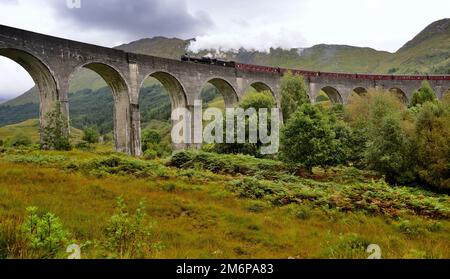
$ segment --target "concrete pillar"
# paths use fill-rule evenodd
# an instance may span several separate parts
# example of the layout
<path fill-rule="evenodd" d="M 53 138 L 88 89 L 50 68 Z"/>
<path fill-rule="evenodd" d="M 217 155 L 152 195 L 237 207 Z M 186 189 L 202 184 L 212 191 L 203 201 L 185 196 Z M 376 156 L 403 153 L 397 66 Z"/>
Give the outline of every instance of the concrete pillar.
<path fill-rule="evenodd" d="M 129 81 L 130 89 L 129 95 L 130 103 L 130 151 L 131 155 L 136 156 L 141 156 L 143 155 L 141 142 L 142 138 L 141 125 L 140 115 L 139 98 L 140 87 L 139 78 L 139 69 L 137 64 L 129 57 L 129 61 L 130 79 Z"/>
<path fill-rule="evenodd" d="M 33 73 L 33 75 L 38 76 L 37 82 L 36 83 L 39 91 L 40 109 L 39 115 L 40 123 L 40 139 L 41 145 L 43 149 L 47 149 L 45 137 L 44 138 L 45 132 L 44 134 L 45 129 L 49 123 L 49 114 L 54 113 L 58 108 L 62 116 L 66 120 L 67 126 L 62 128 L 62 134 L 68 137 L 70 136 L 70 123 L 69 114 L 68 91 L 68 82 L 64 81 L 60 82 L 61 85 L 59 89 L 55 84 L 45 81 L 50 79 L 45 77 L 44 78 L 44 74 L 39 74 Z"/>
<path fill-rule="evenodd" d="M 312 104 L 314 104 L 316 102 L 317 86 L 315 83 L 311 82 L 309 84 L 309 97 Z"/>
<path fill-rule="evenodd" d="M 130 130 L 130 151 L 131 155 L 136 156 L 142 156 L 143 154 L 142 150 L 141 137 L 142 136 L 141 129 L 140 113 L 139 104 L 131 104 L 130 107 L 130 123 L 131 121 Z"/>
<path fill-rule="evenodd" d="M 115 148 L 117 152 L 125 153 L 130 155 L 132 154 L 131 145 L 131 112 L 130 110 L 131 106 L 129 101 L 127 97 L 123 95 L 115 96 L 114 103 L 114 132 Z"/>

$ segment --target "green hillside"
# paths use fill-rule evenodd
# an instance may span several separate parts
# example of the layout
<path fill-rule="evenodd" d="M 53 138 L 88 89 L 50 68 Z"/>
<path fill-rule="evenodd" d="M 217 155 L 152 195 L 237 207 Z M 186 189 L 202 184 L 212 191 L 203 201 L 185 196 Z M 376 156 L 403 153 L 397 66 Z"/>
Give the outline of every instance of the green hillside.
<path fill-rule="evenodd" d="M 39 142 L 39 119 L 29 119 L 29 120 L 16 124 L 4 126 L 5 127 L 0 127 L 0 140 L 6 140 L 11 137 L 19 133 L 31 138 L 32 142 L 37 143 Z M 78 129 L 71 127 L 71 136 L 74 141 L 80 140 L 82 136 L 82 132 Z"/>
<path fill-rule="evenodd" d="M 304 49 L 298 49 L 284 50 L 279 48 L 270 50 L 269 52 L 249 51 L 242 49 L 237 52 L 231 52 L 218 53 L 222 58 L 252 64 L 274 66 L 274 67 L 299 68 L 307 70 L 324 71 L 351 72 L 373 72 L 375 68 L 379 66 L 384 60 L 392 54 L 375 50 L 370 48 L 363 48 L 340 45 L 317 45 L 310 48 Z M 198 55 L 205 55 L 216 52 L 213 50 L 204 50 Z"/>
<path fill-rule="evenodd" d="M 425 73 L 438 74 L 450 74 L 450 19 L 445 19 L 435 22 L 430 25 L 410 41 L 391 57 L 385 60 L 376 70 L 382 72 L 397 70 L 395 72 L 404 74 L 408 73 L 427 74 Z"/>

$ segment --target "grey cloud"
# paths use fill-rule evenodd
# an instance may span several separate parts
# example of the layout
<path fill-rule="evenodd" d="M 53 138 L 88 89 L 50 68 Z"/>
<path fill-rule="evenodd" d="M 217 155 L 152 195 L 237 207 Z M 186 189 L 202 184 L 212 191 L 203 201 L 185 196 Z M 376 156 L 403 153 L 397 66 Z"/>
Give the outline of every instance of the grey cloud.
<path fill-rule="evenodd" d="M 184 0 L 177 1 L 173 0 L 166 1 L 152 0 L 81 0 L 81 9 L 69 9 L 66 4 L 66 0 L 52 1 L 57 17 L 63 20 L 67 20 L 80 28 L 107 30 L 118 31 L 127 35 L 130 39 L 134 39 L 159 35 L 171 37 L 191 38 L 201 34 L 213 24 L 209 16 L 203 12 L 189 13 L 187 5 Z"/>

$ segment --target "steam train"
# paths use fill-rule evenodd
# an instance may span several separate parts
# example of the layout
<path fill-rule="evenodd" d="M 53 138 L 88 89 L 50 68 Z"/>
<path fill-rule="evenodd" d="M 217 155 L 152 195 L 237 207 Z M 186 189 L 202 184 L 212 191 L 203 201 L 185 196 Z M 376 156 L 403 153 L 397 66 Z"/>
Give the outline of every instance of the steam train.
<path fill-rule="evenodd" d="M 294 69 L 286 69 L 282 68 L 247 64 L 207 57 L 191 57 L 186 54 L 181 57 L 181 61 L 196 63 L 211 65 L 215 65 L 225 67 L 234 68 L 239 71 L 246 72 L 268 73 L 284 75 L 288 71 L 295 75 L 300 75 L 307 78 L 324 77 L 335 79 L 353 79 L 376 80 L 425 80 L 423 79 L 432 80 L 450 80 L 450 75 L 442 76 L 432 76 L 426 75 L 422 76 L 418 75 L 410 75 L 398 76 L 392 75 L 345 73 L 338 73 L 302 70 Z"/>
<path fill-rule="evenodd" d="M 236 63 L 233 61 L 228 61 L 214 58 L 206 57 L 202 57 L 200 58 L 196 57 L 192 57 L 188 55 L 183 55 L 181 58 L 182 61 L 187 62 L 199 63 L 201 64 L 216 65 L 226 67 L 234 68 L 236 67 Z"/>

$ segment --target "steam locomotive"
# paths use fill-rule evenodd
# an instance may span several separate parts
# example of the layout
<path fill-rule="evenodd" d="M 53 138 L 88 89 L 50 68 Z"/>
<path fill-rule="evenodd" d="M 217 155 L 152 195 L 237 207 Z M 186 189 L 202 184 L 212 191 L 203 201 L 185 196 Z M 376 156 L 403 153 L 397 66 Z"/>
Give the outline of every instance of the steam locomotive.
<path fill-rule="evenodd" d="M 202 64 L 215 65 L 226 67 L 235 68 L 236 66 L 236 62 L 232 61 L 228 61 L 214 58 L 206 57 L 202 57 L 200 58 L 196 57 L 192 57 L 186 54 L 181 57 L 181 61 L 188 62 L 198 63 Z"/>

